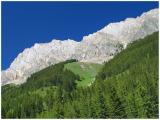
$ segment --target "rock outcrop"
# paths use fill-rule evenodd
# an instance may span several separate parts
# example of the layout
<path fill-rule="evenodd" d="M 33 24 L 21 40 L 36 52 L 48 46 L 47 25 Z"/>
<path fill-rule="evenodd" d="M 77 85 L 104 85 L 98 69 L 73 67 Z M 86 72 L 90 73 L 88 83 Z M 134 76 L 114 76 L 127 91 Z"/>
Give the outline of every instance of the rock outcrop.
<path fill-rule="evenodd" d="M 108 25 L 102 29 L 94 33 L 87 36 L 84 36 L 81 42 L 77 42 L 73 40 L 68 39 L 63 41 L 59 40 L 53 40 L 49 43 L 45 43 L 35 44 L 33 47 L 25 49 L 23 52 L 18 55 L 7 70 L 1 72 L 1 75 L 2 85 L 9 84 L 9 83 L 20 84 L 24 83 L 29 76 L 34 73 L 46 67 L 59 62 L 64 61 L 68 59 L 76 59 L 80 61 L 85 62 L 102 63 L 111 59 L 119 52 L 123 49 L 125 49 L 128 44 L 134 41 L 144 37 L 153 33 L 159 30 L 159 16 L 158 9 L 153 9 L 148 12 L 144 13 L 139 17 L 135 18 L 128 18 L 125 20 L 120 22 L 114 23 L 112 23 Z"/>

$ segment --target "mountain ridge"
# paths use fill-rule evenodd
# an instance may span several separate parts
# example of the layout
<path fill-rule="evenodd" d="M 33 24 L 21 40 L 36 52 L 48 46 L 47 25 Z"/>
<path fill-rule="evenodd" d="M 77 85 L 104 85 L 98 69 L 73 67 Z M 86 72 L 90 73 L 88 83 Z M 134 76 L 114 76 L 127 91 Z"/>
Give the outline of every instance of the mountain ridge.
<path fill-rule="evenodd" d="M 95 81 L 91 80 L 93 76 L 91 75 L 95 75 L 93 70 L 97 70 L 97 67 L 95 67 L 91 70 L 87 63 L 82 64 L 77 61 L 73 59 L 58 63 L 50 66 L 31 75 L 24 84 L 20 85 L 9 84 L 2 87 L 2 118 L 53 118 L 101 118 L 105 119 L 110 118 L 116 119 L 125 118 L 131 119 L 136 118 L 141 118 L 145 119 L 150 118 L 154 119 L 159 117 L 158 110 L 159 103 L 158 100 L 158 54 L 159 32 L 156 32 L 151 35 L 146 36 L 145 38 L 134 42 L 128 45 L 126 49 L 119 53 L 111 60 L 102 65 L 102 68 L 96 72 L 96 76 Z M 84 87 L 88 84 L 83 84 L 83 86 L 78 86 L 81 84 L 75 82 L 87 82 L 89 77 L 91 85 Z M 91 73 L 87 78 L 87 74 L 91 72 Z M 82 68 L 85 68 L 85 71 L 83 72 Z M 80 79 L 84 77 L 88 79 Z M 85 66 L 80 66 L 85 64 Z M 76 73 L 76 68 L 78 70 Z"/>
<path fill-rule="evenodd" d="M 56 40 L 55 39 L 48 43 L 35 44 L 33 47 L 25 49 L 23 52 L 18 55 L 7 70 L 3 71 L 2 72 L 2 85 L 8 84 L 11 83 L 19 84 L 24 83 L 29 76 L 35 72 L 36 72 L 52 64 L 55 64 L 59 62 L 64 61 L 68 59 L 76 59 L 81 62 L 87 62 L 102 63 L 111 59 L 119 52 L 123 49 L 125 49 L 128 44 L 134 41 L 144 37 L 154 32 L 158 31 L 158 9 L 153 9 L 148 12 L 144 13 L 139 17 L 135 18 L 128 18 L 123 21 L 115 23 L 111 23 L 102 29 L 94 33 L 87 36 L 84 36 L 81 42 L 77 42 L 69 39 L 64 41 Z"/>

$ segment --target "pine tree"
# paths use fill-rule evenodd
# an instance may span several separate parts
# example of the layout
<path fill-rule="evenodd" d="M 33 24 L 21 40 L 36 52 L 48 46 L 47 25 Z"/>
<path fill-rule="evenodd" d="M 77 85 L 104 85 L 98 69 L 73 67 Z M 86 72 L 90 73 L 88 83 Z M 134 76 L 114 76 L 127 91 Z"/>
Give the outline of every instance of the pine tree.
<path fill-rule="evenodd" d="M 111 100 L 110 100 L 112 103 L 112 108 L 113 112 L 112 110 L 113 114 L 112 112 L 112 118 L 126 118 L 126 115 L 124 106 L 120 99 L 116 93 L 116 91 L 114 87 L 112 86 L 111 85 L 110 90 L 111 90 L 110 97 Z"/>
<path fill-rule="evenodd" d="M 101 89 L 99 89 L 98 92 L 98 103 L 99 107 L 98 118 L 108 118 L 109 117 L 107 108 L 105 104 L 105 101 L 103 93 Z"/>

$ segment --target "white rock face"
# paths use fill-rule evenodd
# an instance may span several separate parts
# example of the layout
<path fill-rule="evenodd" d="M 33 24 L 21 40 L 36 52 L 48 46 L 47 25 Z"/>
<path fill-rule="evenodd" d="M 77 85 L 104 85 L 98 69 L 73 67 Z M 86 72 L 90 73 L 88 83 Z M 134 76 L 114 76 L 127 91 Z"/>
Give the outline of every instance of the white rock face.
<path fill-rule="evenodd" d="M 2 81 L 2 85 L 5 84 L 13 83 L 18 84 L 24 83 L 29 76 L 34 73 L 40 70 L 49 66 L 49 65 L 57 63 L 61 61 L 64 61 L 71 58 L 71 57 L 75 52 L 75 48 L 77 47 L 78 43 L 78 42 L 69 39 L 65 41 L 55 40 L 53 40 L 49 43 L 45 43 L 35 44 L 33 47 L 25 49 L 23 52 L 18 55 L 7 70 L 3 71 L 2 72 L 2 78 L 1 76 Z"/>
<path fill-rule="evenodd" d="M 24 83 L 29 76 L 35 72 L 36 72 L 52 64 L 53 64 L 73 58 L 83 62 L 88 62 L 101 63 L 105 61 L 107 61 L 111 59 L 119 52 L 123 49 L 130 43 L 141 38 L 143 38 L 148 35 L 159 30 L 159 16 L 158 9 L 153 9 L 148 12 L 144 13 L 139 17 L 135 18 L 127 18 L 126 20 L 119 22 L 110 24 L 95 33 L 91 34 L 87 36 L 84 36 L 81 42 L 77 42 L 69 39 L 64 41 L 57 40 L 53 40 L 49 43 L 45 43 L 35 44 L 33 47 L 25 49 L 23 52 L 18 55 L 7 70 L 1 72 L 2 85 L 8 84 L 10 83 L 19 84 Z"/>

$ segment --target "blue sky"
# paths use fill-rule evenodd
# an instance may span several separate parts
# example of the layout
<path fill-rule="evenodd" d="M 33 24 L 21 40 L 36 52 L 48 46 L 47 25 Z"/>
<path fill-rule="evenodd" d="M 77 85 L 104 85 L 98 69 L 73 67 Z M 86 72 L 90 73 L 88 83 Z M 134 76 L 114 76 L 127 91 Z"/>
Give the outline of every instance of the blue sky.
<path fill-rule="evenodd" d="M 82 37 L 91 33 L 95 32 L 108 24 L 112 22 L 117 22 L 129 17 L 135 17 L 140 15 L 145 12 L 154 8 L 158 8 L 158 2 L 2 2 L 2 61 L 2 68 L 3 70 L 9 67 L 9 66 L 14 59 L 21 52 L 26 48 L 28 48 L 34 45 L 34 43 L 50 42 L 53 38 L 63 40 L 68 38 L 80 41 Z"/>

